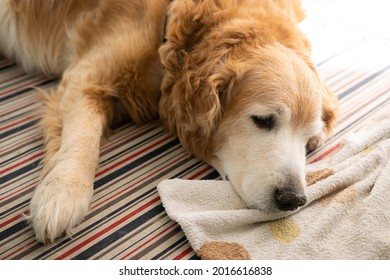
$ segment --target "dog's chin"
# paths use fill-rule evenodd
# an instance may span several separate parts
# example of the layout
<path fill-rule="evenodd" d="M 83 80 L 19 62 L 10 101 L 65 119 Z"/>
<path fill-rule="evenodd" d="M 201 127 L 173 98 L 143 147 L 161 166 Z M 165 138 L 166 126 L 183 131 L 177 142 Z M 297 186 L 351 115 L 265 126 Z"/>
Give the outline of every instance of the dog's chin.
<path fill-rule="evenodd" d="M 241 195 L 239 191 L 235 188 L 235 190 L 237 194 L 249 210 L 255 210 L 271 215 L 283 215 L 283 213 L 289 212 L 293 212 L 301 208 L 297 206 L 296 208 L 292 209 L 288 209 L 284 210 L 284 209 L 277 205 L 272 195 L 268 195 L 266 194 L 257 199 L 254 199 L 254 196 L 245 196 Z"/>
<path fill-rule="evenodd" d="M 229 181 L 235 191 L 240 198 L 243 203 L 245 204 L 248 209 L 257 210 L 268 213 L 281 211 L 276 208 L 277 207 L 272 205 L 272 202 L 270 198 L 270 203 L 257 203 L 252 200 L 254 199 L 249 199 L 245 197 L 241 194 L 240 188 L 238 188 L 235 184 L 230 181 L 229 175 L 226 174 L 228 173 L 223 172 L 219 172 L 223 180 L 228 181 Z"/>
<path fill-rule="evenodd" d="M 271 203 L 267 204 L 257 204 L 252 202 L 246 202 L 241 196 L 242 201 L 246 204 L 247 208 L 251 210 L 255 210 L 269 214 L 281 212 L 277 207 L 272 205 Z"/>
<path fill-rule="evenodd" d="M 235 188 L 236 187 L 232 184 L 233 187 L 243 203 L 246 205 L 246 208 L 252 210 L 256 210 L 267 213 L 270 213 L 279 211 L 275 205 L 273 205 L 273 201 L 271 199 L 253 200 L 253 197 L 249 197 L 242 195 L 242 194 L 239 189 Z"/>
<path fill-rule="evenodd" d="M 293 212 L 298 210 L 299 208 L 292 210 L 287 211 L 281 210 L 275 205 L 274 206 L 271 202 L 269 205 L 259 205 L 247 203 L 243 200 L 244 202 L 247 206 L 248 210 L 255 210 L 263 213 L 271 217 L 273 218 L 271 219 L 276 219 L 281 218 L 286 216 L 286 213 L 293 213 Z"/>

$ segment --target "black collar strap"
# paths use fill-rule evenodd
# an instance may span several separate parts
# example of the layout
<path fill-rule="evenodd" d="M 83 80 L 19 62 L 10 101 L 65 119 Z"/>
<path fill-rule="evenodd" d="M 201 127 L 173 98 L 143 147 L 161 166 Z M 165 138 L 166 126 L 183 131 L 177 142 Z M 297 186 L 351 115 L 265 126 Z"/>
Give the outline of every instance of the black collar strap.
<path fill-rule="evenodd" d="M 168 16 L 166 14 L 165 18 L 163 30 L 163 34 L 162 43 L 166 43 L 167 42 L 166 33 L 167 24 L 168 20 Z"/>
<path fill-rule="evenodd" d="M 164 23 L 163 32 L 163 36 L 162 43 L 166 43 L 167 41 L 166 35 L 167 33 L 168 16 L 168 15 L 169 14 L 166 14 Z M 171 3 L 173 0 L 168 1 Z"/>

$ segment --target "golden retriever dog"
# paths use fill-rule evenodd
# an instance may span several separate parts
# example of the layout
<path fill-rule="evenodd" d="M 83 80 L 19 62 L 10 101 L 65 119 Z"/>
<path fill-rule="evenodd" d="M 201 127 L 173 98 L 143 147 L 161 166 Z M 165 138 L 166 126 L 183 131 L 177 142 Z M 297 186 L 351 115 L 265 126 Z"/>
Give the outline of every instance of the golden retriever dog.
<path fill-rule="evenodd" d="M 98 161 L 101 140 L 113 119 L 118 117 L 119 105 L 138 125 L 159 118 L 167 131 L 177 136 L 189 153 L 212 165 L 224 178 L 229 180 L 248 207 L 264 211 L 286 211 L 293 210 L 305 204 L 305 146 L 315 148 L 325 133 L 330 134 L 338 117 L 338 104 L 336 98 L 320 78 L 310 56 L 310 44 L 297 25 L 305 17 L 298 0 L 99 0 L 0 0 L 0 53 L 14 58 L 28 71 L 38 71 L 48 75 L 61 76 L 61 81 L 56 91 L 44 94 L 44 113 L 41 120 L 46 148 L 41 179 L 31 200 L 29 219 L 40 242 L 49 243 L 81 222 L 87 212 L 93 193 L 94 176 Z"/>

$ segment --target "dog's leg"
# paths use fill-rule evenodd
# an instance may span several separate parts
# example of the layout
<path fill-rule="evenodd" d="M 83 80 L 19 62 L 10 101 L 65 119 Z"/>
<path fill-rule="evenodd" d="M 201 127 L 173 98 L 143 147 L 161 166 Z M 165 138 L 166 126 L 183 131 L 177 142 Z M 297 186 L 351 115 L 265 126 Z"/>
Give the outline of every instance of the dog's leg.
<path fill-rule="evenodd" d="M 109 107 L 109 96 L 110 89 L 93 85 L 76 86 L 70 82 L 71 86 L 66 86 L 67 82 L 63 81 L 61 86 L 64 91 L 58 108 L 61 108 L 59 119 L 52 122 L 47 119 L 42 122 L 45 131 L 50 134 L 50 130 L 62 123 L 61 135 L 45 136 L 48 141 L 48 157 L 45 161 L 44 173 L 30 204 L 30 220 L 34 228 L 37 240 L 44 243 L 50 242 L 65 232 L 69 234 L 74 226 L 81 222 L 87 212 L 93 192 L 93 184 L 95 171 L 98 161 L 101 137 L 107 122 Z M 61 137 L 59 146 L 59 137 Z"/>
<path fill-rule="evenodd" d="M 44 178 L 48 171 L 52 169 L 53 165 L 55 162 L 55 156 L 60 149 L 61 141 L 62 128 L 61 99 L 63 91 L 62 87 L 60 86 L 55 90 L 48 92 L 41 91 L 40 93 L 43 104 L 43 114 L 41 118 L 40 125 L 43 129 L 43 133 L 45 146 L 45 155 L 41 163 L 43 167 L 40 178 Z"/>

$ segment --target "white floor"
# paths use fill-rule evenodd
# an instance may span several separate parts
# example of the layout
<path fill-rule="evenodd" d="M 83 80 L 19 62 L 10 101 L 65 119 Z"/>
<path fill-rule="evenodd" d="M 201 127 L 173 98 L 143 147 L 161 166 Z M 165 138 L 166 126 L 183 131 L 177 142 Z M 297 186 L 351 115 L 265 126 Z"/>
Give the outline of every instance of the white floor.
<path fill-rule="evenodd" d="M 389 14 L 390 10 L 390 0 L 301 0 L 307 12 L 307 17 L 318 17 L 335 22 L 341 23 L 347 26 L 356 28 L 361 31 L 364 31 L 374 36 L 380 37 L 385 39 L 390 40 L 390 18 Z"/>

